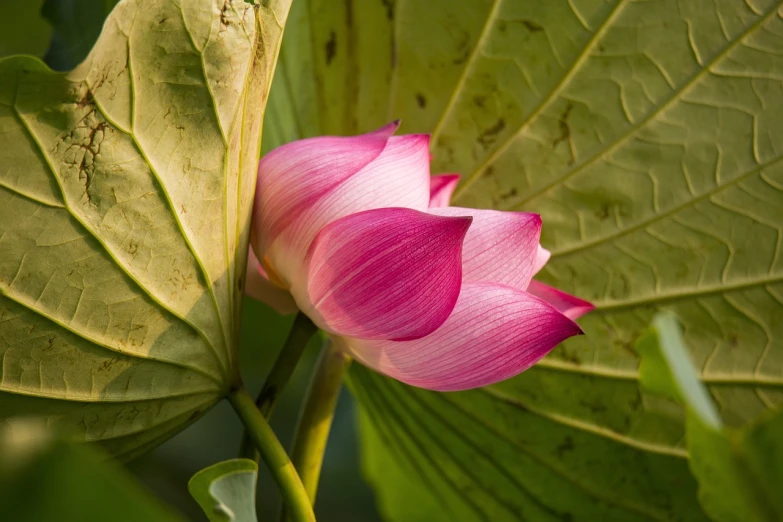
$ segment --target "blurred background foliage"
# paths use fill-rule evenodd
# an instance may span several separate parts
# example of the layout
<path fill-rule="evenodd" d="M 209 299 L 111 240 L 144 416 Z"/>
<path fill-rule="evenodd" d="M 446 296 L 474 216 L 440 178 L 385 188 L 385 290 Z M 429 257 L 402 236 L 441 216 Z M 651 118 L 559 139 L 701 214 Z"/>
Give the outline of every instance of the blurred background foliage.
<path fill-rule="evenodd" d="M 72 69 L 84 59 L 99 36 L 104 20 L 118 0 L 0 0 L 0 57 L 16 54 L 29 54 L 41 57 L 53 70 L 64 71 Z M 127 469 L 169 506 L 189 520 L 199 521 L 207 519 L 186 488 L 190 477 L 205 466 L 237 456 L 242 426 L 228 403 L 222 402 L 194 424 L 153 451 L 127 464 Z M 0 499 L 5 514 L 16 513 L 14 522 L 50 520 L 49 514 L 59 512 L 61 521 L 78 520 L 79 493 L 89 489 L 96 515 L 101 508 L 116 505 L 120 498 L 108 488 L 97 495 L 91 488 L 114 470 L 104 470 L 95 455 L 81 456 L 78 449 L 57 445 L 41 453 L 38 459 L 28 465 L 28 473 L 14 475 L 14 484 L 40 483 L 38 488 L 12 487 Z M 345 388 L 339 401 L 324 464 L 316 511 L 319 520 L 349 522 L 355 521 L 372 522 L 379 519 L 371 490 L 362 477 L 359 465 L 356 425 L 356 404 Z M 246 385 L 252 394 L 257 393 L 281 347 L 294 317 L 282 317 L 263 304 L 246 299 L 242 323 L 241 365 Z M 320 348 L 320 339 L 312 341 L 295 374 L 282 396 L 271 424 L 285 446 L 291 439 L 300 406 Z M 259 520 L 276 519 L 280 500 L 276 486 L 267 471 L 261 465 L 257 500 Z M 61 503 L 40 479 L 46 475 L 74 484 L 73 491 L 66 491 L 73 502 Z M 153 520 L 142 512 L 130 509 L 127 520 Z M 38 504 L 40 511 L 25 510 L 14 513 L 12 506 L 30 507 Z M 73 477 L 69 471 L 80 467 L 85 476 Z M 72 466 L 75 462 L 85 459 L 90 461 L 82 466 Z M 127 478 L 121 475 L 115 480 L 127 485 Z M 134 491 L 131 500 L 144 491 Z M 40 504 L 41 498 L 47 498 L 50 502 Z M 81 516 L 91 516 L 88 512 L 81 511 Z"/>

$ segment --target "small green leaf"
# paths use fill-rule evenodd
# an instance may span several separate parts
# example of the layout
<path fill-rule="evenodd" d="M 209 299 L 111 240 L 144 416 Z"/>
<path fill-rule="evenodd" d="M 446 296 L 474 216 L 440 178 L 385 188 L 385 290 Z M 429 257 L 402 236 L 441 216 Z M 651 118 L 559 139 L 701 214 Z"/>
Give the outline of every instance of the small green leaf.
<path fill-rule="evenodd" d="M 195 474 L 188 483 L 188 488 L 191 494 L 199 504 L 211 522 L 256 522 L 255 497 L 258 468 L 257 463 L 248 459 L 234 459 L 221 462 L 208 467 Z"/>
<path fill-rule="evenodd" d="M 683 342 L 679 326 L 672 314 L 660 314 L 653 322 L 653 331 L 645 335 L 636 345 L 642 356 L 641 376 L 643 385 L 649 385 L 656 391 L 680 397 L 688 411 L 686 437 L 691 467 L 700 484 L 699 498 L 707 513 L 718 522 L 775 522 L 783 520 L 783 500 L 780 494 L 783 489 L 783 412 L 766 414 L 761 420 L 739 428 L 724 427 L 706 388 L 698 379 Z M 660 385 L 668 381 L 668 389 L 662 390 Z"/>
<path fill-rule="evenodd" d="M 642 358 L 639 370 L 642 385 L 655 392 L 681 399 L 699 419 L 702 424 L 717 430 L 721 429 L 722 423 L 707 390 L 699 380 L 682 337 L 681 330 L 675 316 L 670 313 L 663 313 L 656 316 L 653 321 L 653 331 L 647 333 L 638 340 L 635 346 Z"/>
<path fill-rule="evenodd" d="M 113 454 L 129 459 L 182 429 L 223 397 L 237 375 L 237 338 L 263 110 L 290 0 L 272 0 L 257 9 L 240 0 L 157 1 L 124 0 L 110 14 L 97 43 L 85 61 L 69 74 L 55 73 L 32 56 L 0 59 L 0 349 L 3 365 L 0 381 L 0 419 L 20 414 L 45 416 L 52 427 L 68 431 L 80 440 L 98 441 Z"/>
<path fill-rule="evenodd" d="M 95 447 L 82 444 L 76 445 L 47 439 L 43 424 L 15 421 L 0 430 L 0 519 L 15 522 L 107 522 L 175 522 L 183 520 L 152 495 L 127 472 Z"/>

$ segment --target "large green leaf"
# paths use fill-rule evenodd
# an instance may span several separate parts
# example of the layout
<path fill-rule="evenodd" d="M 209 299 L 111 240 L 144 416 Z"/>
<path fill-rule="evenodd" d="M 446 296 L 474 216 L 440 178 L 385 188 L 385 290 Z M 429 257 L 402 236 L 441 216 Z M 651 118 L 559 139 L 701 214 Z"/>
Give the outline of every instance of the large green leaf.
<path fill-rule="evenodd" d="M 404 132 L 432 132 L 433 170 L 464 174 L 454 204 L 540 212 L 544 220 L 543 242 L 554 254 L 541 279 L 595 302 L 597 310 L 582 320 L 587 335 L 564 344 L 534 369 L 517 378 L 483 390 L 457 394 L 436 394 L 413 390 L 358 368 L 352 372 L 353 388 L 366 408 L 366 468 L 385 512 L 394 520 L 433 520 L 419 502 L 402 507 L 395 499 L 437 497 L 434 512 L 449 520 L 514 520 L 523 512 L 531 520 L 630 520 L 634 518 L 700 520 L 694 484 L 685 461 L 683 411 L 676 403 L 641 390 L 634 342 L 658 308 L 672 307 L 684 321 L 686 339 L 701 373 L 728 424 L 743 422 L 783 402 L 782 312 L 783 134 L 783 22 L 780 1 L 715 2 L 711 0 L 604 1 L 584 0 L 345 1 L 301 0 L 292 11 L 268 115 L 267 147 L 310 134 L 363 132 L 402 117 Z"/>
<path fill-rule="evenodd" d="M 676 318 L 670 314 L 660 314 L 654 318 L 652 330 L 640 338 L 635 346 L 642 356 L 640 371 L 642 383 L 654 390 L 677 398 L 683 402 L 687 411 L 687 441 L 692 469 L 700 484 L 699 498 L 710 517 L 717 522 L 776 522 L 783 519 L 783 499 L 779 496 L 783 488 L 783 412 L 776 412 L 740 428 L 725 427 L 704 386 L 699 381 L 682 341 Z"/>
<path fill-rule="evenodd" d="M 71 430 L 82 440 L 99 440 L 113 453 L 129 458 L 182 428 L 217 401 L 237 377 L 236 342 L 252 198 L 264 105 L 290 0 L 277 0 L 257 8 L 241 0 L 157 1 L 125 0 L 110 14 L 98 43 L 85 62 L 69 74 L 57 74 L 30 56 L 0 60 L 0 352 L 4 364 L 0 376 L 0 418 L 23 414 L 45 416 L 51 425 Z"/>

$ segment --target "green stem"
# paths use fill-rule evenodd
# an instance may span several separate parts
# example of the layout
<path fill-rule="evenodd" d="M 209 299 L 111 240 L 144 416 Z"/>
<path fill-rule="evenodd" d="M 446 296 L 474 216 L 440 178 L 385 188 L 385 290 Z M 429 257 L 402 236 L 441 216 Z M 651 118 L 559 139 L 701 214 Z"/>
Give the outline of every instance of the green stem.
<path fill-rule="evenodd" d="M 340 390 L 342 386 L 343 378 L 351 360 L 345 353 L 335 348 L 332 342 L 326 341 L 307 392 L 305 402 L 301 410 L 294 438 L 292 460 L 312 504 L 314 505 L 324 455 Z M 281 521 L 286 520 L 286 507 L 284 506 L 280 516 Z"/>
<path fill-rule="evenodd" d="M 286 386 L 296 367 L 309 341 L 318 330 L 317 326 L 304 314 L 300 312 L 296 315 L 293 325 L 276 361 L 267 378 L 255 402 L 258 409 L 265 418 L 269 419 L 282 389 Z M 259 457 L 258 451 L 254 447 L 246 430 L 243 436 L 240 451 L 240 455 L 257 461 Z"/>
<path fill-rule="evenodd" d="M 267 466 L 280 489 L 285 504 L 291 515 L 291 519 L 296 522 L 315 522 L 315 517 L 309 497 L 290 459 L 261 412 L 257 409 L 252 398 L 243 387 L 228 394 L 228 399 L 240 418 L 245 427 L 246 431 L 260 452 L 261 457 Z"/>

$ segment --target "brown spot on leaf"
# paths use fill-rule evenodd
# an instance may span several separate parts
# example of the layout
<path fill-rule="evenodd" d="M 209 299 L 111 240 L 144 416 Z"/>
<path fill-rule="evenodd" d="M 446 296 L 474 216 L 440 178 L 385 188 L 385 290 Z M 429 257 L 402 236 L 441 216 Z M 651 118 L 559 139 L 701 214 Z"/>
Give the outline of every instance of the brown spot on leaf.
<path fill-rule="evenodd" d="M 394 0 L 380 0 L 383 5 L 386 11 L 386 16 L 389 21 L 392 21 L 394 18 Z"/>
<path fill-rule="evenodd" d="M 536 23 L 529 20 L 521 20 L 522 25 L 530 32 L 532 33 L 536 32 L 540 32 L 544 30 L 544 28 L 540 25 Z"/>
<path fill-rule="evenodd" d="M 471 39 L 468 33 L 461 30 L 457 46 L 458 57 L 451 62 L 455 65 L 460 65 L 466 62 L 469 58 L 471 54 L 472 50 L 470 43 L 471 43 Z"/>
<path fill-rule="evenodd" d="M 416 95 L 416 99 L 418 106 L 422 109 L 426 107 L 426 99 L 422 93 L 417 93 Z"/>
<path fill-rule="evenodd" d="M 482 145 L 486 148 L 494 142 L 500 132 L 505 128 L 506 124 L 504 118 L 498 118 L 498 120 L 489 128 L 485 130 L 479 135 L 478 140 Z"/>
<path fill-rule="evenodd" d="M 733 333 L 729 335 L 728 340 L 728 346 L 733 349 L 737 348 L 739 344 L 738 341 L 738 335 L 735 333 Z"/>
<path fill-rule="evenodd" d="M 608 409 L 606 405 L 597 402 L 584 400 L 580 400 L 579 405 L 587 409 L 594 414 L 598 414 L 606 412 Z"/>
<path fill-rule="evenodd" d="M 575 446 L 574 445 L 573 438 L 570 436 L 566 436 L 563 440 L 563 442 L 556 447 L 556 452 L 559 458 L 563 458 L 564 454 L 573 450 Z"/>
<path fill-rule="evenodd" d="M 610 212 L 610 208 L 608 203 L 603 203 L 600 209 L 594 213 L 595 217 L 600 221 L 605 221 L 609 216 Z"/>
<path fill-rule="evenodd" d="M 335 31 L 331 31 L 329 39 L 325 44 L 325 48 L 326 66 L 330 65 L 334 58 L 336 54 L 336 46 L 337 44 L 336 39 L 336 35 Z"/>
<path fill-rule="evenodd" d="M 93 99 L 93 94 L 91 90 L 87 88 L 84 94 L 77 103 L 77 108 L 82 108 L 92 103 Z"/>
<path fill-rule="evenodd" d="M 567 120 L 573 108 L 573 104 L 570 102 L 568 102 L 562 114 L 558 119 L 558 127 L 560 132 L 558 136 L 554 139 L 552 143 L 552 147 L 557 146 L 561 142 L 568 140 L 570 137 L 570 128 Z"/>
<path fill-rule="evenodd" d="M 230 8 L 230 4 L 229 0 L 225 0 L 222 8 L 221 9 L 220 18 L 221 30 L 225 30 L 231 23 L 227 14 L 228 9 Z"/>
<path fill-rule="evenodd" d="M 519 194 L 516 188 L 512 187 L 509 191 L 499 194 L 498 198 L 499 198 L 500 201 L 508 200 L 507 199 L 515 197 Z"/>

